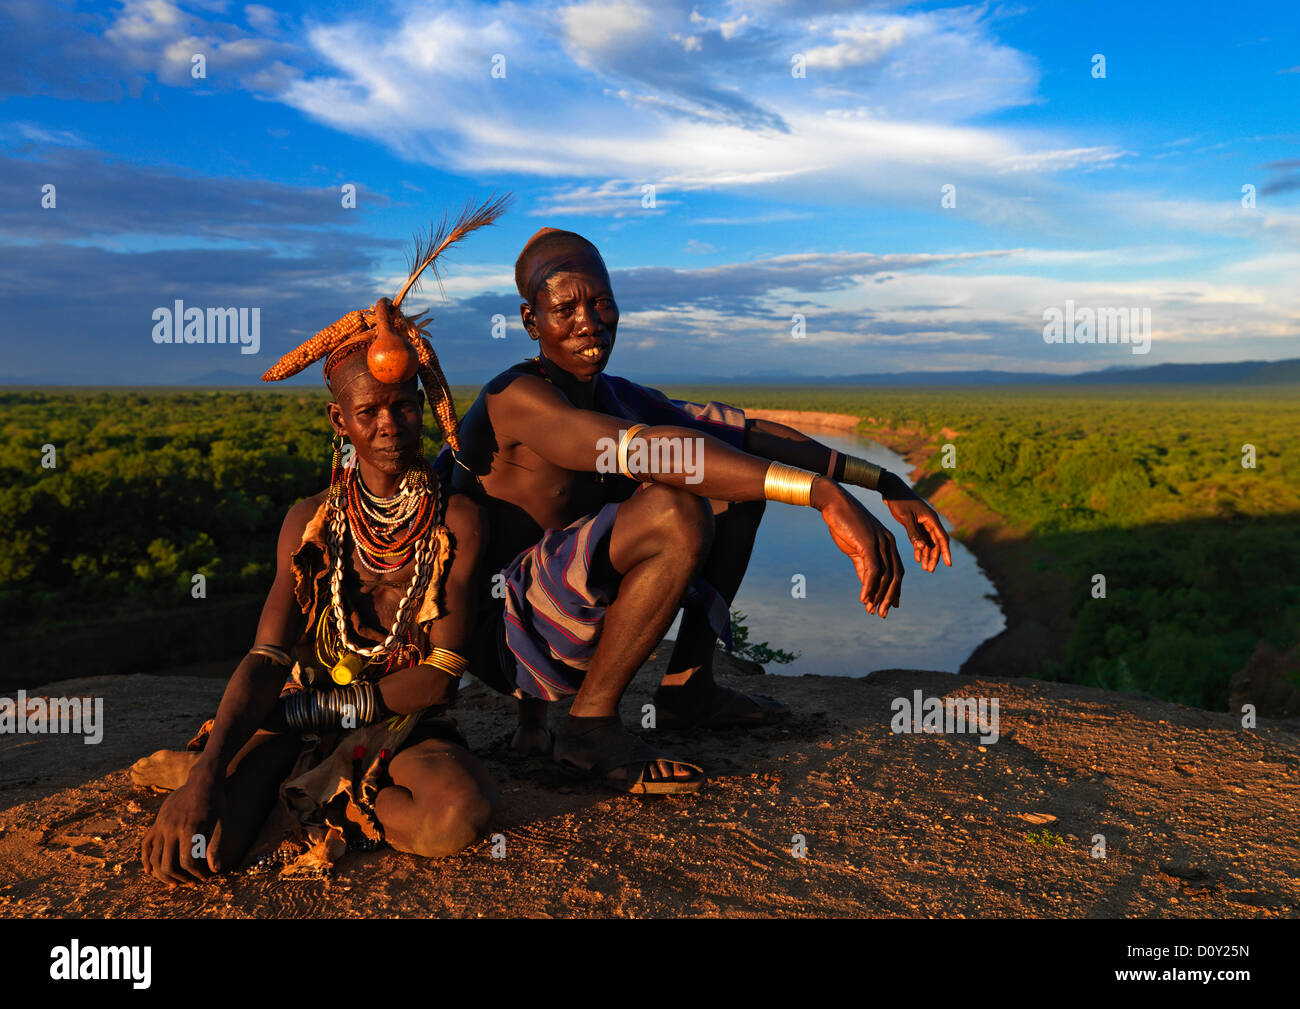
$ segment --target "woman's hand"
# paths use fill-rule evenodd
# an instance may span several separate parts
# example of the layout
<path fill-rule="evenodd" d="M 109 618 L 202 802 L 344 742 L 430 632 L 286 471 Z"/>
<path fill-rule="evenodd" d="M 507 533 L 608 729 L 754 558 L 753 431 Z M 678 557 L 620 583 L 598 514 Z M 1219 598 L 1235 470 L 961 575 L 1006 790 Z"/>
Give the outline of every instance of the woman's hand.
<path fill-rule="evenodd" d="M 141 860 L 144 873 L 151 875 L 170 886 L 208 881 L 213 851 L 213 832 L 220 818 L 224 796 L 223 783 L 203 765 L 196 765 L 186 783 L 169 795 L 160 809 L 154 824 L 141 841 Z M 196 858 L 194 852 L 197 837 L 203 838 L 204 857 Z"/>

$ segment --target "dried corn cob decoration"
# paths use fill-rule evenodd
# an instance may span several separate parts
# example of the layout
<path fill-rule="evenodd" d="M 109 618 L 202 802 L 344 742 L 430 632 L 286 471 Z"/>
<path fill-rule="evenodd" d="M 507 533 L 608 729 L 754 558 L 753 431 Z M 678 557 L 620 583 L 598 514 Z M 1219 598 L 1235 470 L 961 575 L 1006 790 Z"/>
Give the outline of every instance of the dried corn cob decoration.
<path fill-rule="evenodd" d="M 453 398 L 448 383 L 429 342 L 422 337 L 418 337 L 414 343 L 420 362 L 419 374 L 428 398 L 433 406 L 443 434 L 453 453 L 459 456 L 460 448 L 458 434 L 459 422 L 455 411 Z"/>
<path fill-rule="evenodd" d="M 353 311 L 319 332 L 312 338 L 284 356 L 261 377 L 264 382 L 279 381 L 298 373 L 322 357 L 326 357 L 341 344 L 365 331 L 369 324 L 361 311 Z"/>

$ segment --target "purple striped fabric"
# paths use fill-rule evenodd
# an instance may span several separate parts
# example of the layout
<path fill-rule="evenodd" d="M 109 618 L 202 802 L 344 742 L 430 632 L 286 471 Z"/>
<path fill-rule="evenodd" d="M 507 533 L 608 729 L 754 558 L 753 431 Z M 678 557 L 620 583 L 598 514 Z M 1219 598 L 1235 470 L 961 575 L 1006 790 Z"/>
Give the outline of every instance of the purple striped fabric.
<path fill-rule="evenodd" d="M 658 390 L 646 387 L 617 376 L 600 375 L 597 380 L 594 403 L 600 411 L 641 423 L 685 426 L 716 437 L 739 450 L 744 449 L 746 415 L 742 409 L 714 401 L 704 404 L 670 399 Z"/>
<path fill-rule="evenodd" d="M 587 516 L 562 529 L 548 529 L 536 545 L 522 552 L 504 571 L 507 589 L 504 614 L 506 641 L 517 662 L 516 683 L 526 694 L 552 700 L 576 693 L 598 642 L 606 607 L 612 599 L 603 587 L 588 584 L 593 548 L 611 531 L 619 503 L 611 501 L 593 516 Z"/>

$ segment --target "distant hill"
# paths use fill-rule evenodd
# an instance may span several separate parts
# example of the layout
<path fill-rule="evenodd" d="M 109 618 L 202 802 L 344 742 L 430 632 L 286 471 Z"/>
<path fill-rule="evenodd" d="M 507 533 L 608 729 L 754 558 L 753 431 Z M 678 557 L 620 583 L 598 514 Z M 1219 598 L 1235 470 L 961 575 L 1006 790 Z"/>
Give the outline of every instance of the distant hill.
<path fill-rule="evenodd" d="M 1072 377 L 1069 381 L 1075 384 L 1091 384 L 1144 383 L 1148 384 L 1199 383 L 1230 384 L 1238 383 L 1255 384 L 1274 384 L 1300 381 L 1300 358 L 1271 362 L 1255 361 L 1209 364 L 1165 364 L 1135 369 L 1110 369 Z"/>
<path fill-rule="evenodd" d="M 942 387 L 1059 384 L 1275 384 L 1300 382 L 1300 358 L 1272 362 L 1258 361 L 1194 364 L 1168 364 L 1131 368 L 1113 368 L 1073 375 L 1034 372 L 980 371 L 936 371 L 858 374 L 835 376 L 798 376 L 763 373 L 735 376 L 725 380 L 725 384 L 744 385 L 846 385 L 879 387 L 902 386 L 935 386 Z M 642 379 L 667 384 L 716 384 L 720 381 L 679 375 Z"/>
<path fill-rule="evenodd" d="M 728 386 L 739 385 L 909 387 L 960 387 L 1058 384 L 1063 385 L 1167 385 L 1171 384 L 1266 385 L 1300 382 L 1300 357 L 1286 360 L 1191 364 L 1164 364 L 1142 367 L 1117 367 L 1072 375 L 1036 372 L 1015 372 L 988 370 L 964 371 L 922 371 L 821 376 L 805 376 L 767 372 L 725 376 L 673 373 L 640 373 L 630 376 L 643 383 L 678 386 L 687 385 Z M 210 370 L 182 383 L 166 383 L 170 386 L 269 388 L 258 377 L 226 369 Z M 52 380 L 52 376 L 28 378 L 0 374 L 0 386 L 46 387 L 73 384 L 83 388 L 86 384 Z M 320 386 L 319 378 L 310 371 L 275 386 Z M 491 376 L 465 376 L 460 384 L 473 385 Z"/>

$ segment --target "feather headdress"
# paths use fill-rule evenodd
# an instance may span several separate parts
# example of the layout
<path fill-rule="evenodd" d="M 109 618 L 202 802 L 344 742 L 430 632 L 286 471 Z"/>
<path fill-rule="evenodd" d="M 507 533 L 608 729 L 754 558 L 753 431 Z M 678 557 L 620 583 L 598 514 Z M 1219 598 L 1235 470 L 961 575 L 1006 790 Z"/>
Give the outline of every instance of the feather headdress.
<path fill-rule="evenodd" d="M 494 223 L 510 203 L 510 194 L 490 198 L 476 207 L 469 203 L 455 221 L 449 225 L 446 214 L 436 228 L 431 223 L 428 233 L 415 235 L 408 278 L 392 300 L 381 298 L 370 309 L 351 312 L 282 357 L 261 378 L 266 382 L 280 381 L 296 374 L 323 357 L 326 381 L 333 365 L 350 353 L 366 350 L 368 370 L 380 383 L 403 383 L 418 374 L 446 439 L 454 452 L 459 453 L 458 422 L 449 386 L 425 332 L 426 312 L 410 318 L 399 311 L 403 299 L 416 288 L 427 269 L 441 282 L 437 261 L 443 252 L 479 228 Z"/>

